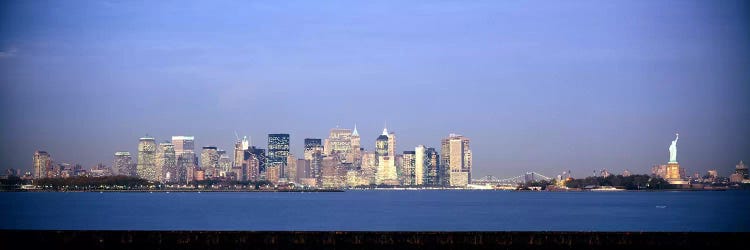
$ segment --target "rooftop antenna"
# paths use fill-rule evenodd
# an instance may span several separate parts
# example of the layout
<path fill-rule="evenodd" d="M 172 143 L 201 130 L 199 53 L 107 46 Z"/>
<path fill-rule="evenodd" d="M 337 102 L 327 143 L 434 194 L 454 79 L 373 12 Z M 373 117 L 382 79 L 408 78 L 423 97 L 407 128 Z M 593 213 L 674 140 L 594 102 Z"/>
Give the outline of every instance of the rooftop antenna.
<path fill-rule="evenodd" d="M 234 131 L 236 138 L 237 139 L 235 140 L 240 141 L 238 134 L 236 131 L 237 130 Z"/>

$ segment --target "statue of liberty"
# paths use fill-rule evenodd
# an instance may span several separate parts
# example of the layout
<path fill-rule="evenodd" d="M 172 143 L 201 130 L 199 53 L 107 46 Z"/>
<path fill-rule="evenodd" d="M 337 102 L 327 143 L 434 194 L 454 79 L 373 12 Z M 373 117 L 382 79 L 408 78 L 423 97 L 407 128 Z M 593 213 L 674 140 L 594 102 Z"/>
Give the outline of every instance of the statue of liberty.
<path fill-rule="evenodd" d="M 676 133 L 676 139 L 672 141 L 671 145 L 669 147 L 670 155 L 669 162 L 671 163 L 675 163 L 677 162 L 676 158 L 677 150 L 676 145 L 679 138 L 679 133 Z"/>

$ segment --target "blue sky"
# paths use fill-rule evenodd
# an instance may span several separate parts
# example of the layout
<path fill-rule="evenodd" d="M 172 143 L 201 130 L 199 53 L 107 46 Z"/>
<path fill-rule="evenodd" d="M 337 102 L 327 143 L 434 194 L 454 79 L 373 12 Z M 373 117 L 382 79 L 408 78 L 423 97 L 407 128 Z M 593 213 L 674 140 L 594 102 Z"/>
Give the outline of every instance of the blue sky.
<path fill-rule="evenodd" d="M 750 161 L 750 104 L 750 5 L 740 1 L 418 1 L 406 3 L 399 1 L 350 2 L 276 1 L 3 1 L 0 5 L 0 141 L 0 167 L 30 170 L 33 150 L 47 150 L 56 160 L 90 166 L 100 162 L 110 165 L 114 151 L 136 151 L 138 138 L 148 133 L 163 142 L 173 135 L 195 135 L 197 146 L 214 145 L 230 150 L 235 132 L 253 137 L 253 143 L 265 147 L 267 133 L 291 133 L 292 152 L 300 155 L 304 137 L 324 138 L 333 126 L 350 127 L 357 123 L 364 148 L 372 150 L 385 121 L 397 134 L 399 151 L 410 150 L 419 143 L 439 148 L 440 139 L 455 132 L 473 139 L 474 175 L 514 176 L 530 170 L 553 176 L 569 169 L 579 177 L 604 168 L 619 174 L 624 169 L 646 174 L 652 165 L 668 161 L 668 145 L 679 130 L 678 159 L 690 174 L 716 168 L 726 176 L 739 160 Z"/>

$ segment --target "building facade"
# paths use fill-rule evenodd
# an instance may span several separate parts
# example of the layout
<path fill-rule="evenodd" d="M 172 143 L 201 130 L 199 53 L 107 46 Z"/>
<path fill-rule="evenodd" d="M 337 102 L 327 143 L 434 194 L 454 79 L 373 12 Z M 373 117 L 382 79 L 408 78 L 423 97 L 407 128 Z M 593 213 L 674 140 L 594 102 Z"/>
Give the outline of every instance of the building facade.
<path fill-rule="evenodd" d="M 154 138 L 148 137 L 143 137 L 139 139 L 138 150 L 138 160 L 136 170 L 139 177 L 151 181 L 158 181 L 159 177 L 156 167 L 156 154 L 157 146 Z"/>
<path fill-rule="evenodd" d="M 158 181 L 167 183 L 176 182 L 177 172 L 177 160 L 173 143 L 160 143 L 157 152 L 156 166 L 157 176 Z"/>
<path fill-rule="evenodd" d="M 52 170 L 52 159 L 50 155 L 45 151 L 35 151 L 33 157 L 33 170 L 34 168 L 33 177 L 36 179 L 44 178 L 48 177 L 48 173 L 51 168 Z"/>
<path fill-rule="evenodd" d="M 449 137 L 443 139 L 441 144 L 442 148 L 441 154 L 442 156 L 442 165 L 447 173 L 448 186 L 464 187 L 469 184 L 471 178 L 472 158 L 469 139 L 463 136 L 455 134 L 450 134 Z"/>

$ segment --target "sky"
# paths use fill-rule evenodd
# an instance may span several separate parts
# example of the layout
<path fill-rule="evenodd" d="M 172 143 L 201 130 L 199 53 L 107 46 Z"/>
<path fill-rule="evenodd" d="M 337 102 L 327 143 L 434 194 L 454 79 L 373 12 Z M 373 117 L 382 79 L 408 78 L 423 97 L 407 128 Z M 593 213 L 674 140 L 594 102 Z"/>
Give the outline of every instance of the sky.
<path fill-rule="evenodd" d="M 139 137 L 149 135 L 162 142 L 174 135 L 194 135 L 198 147 L 212 144 L 231 152 L 236 133 L 251 136 L 253 144 L 266 149 L 268 133 L 290 133 L 292 153 L 301 156 L 304 138 L 325 138 L 333 127 L 358 128 L 364 149 L 371 150 L 385 123 L 397 136 L 397 151 L 413 150 L 419 143 L 440 149 L 440 140 L 455 132 L 471 139 L 474 176 L 513 177 L 532 170 L 551 177 L 570 169 L 574 177 L 584 177 L 604 168 L 612 172 L 650 173 L 651 166 L 668 162 L 668 146 L 679 131 L 678 160 L 689 174 L 715 169 L 727 177 L 739 160 L 750 161 L 750 3 L 739 1 L 407 1 L 70 1 L 0 1 L 0 159 L 0 169 L 15 168 L 30 172 L 34 150 L 48 151 L 56 161 L 81 164 L 88 168 L 100 162 L 112 165 L 114 151 L 136 152 Z"/>

